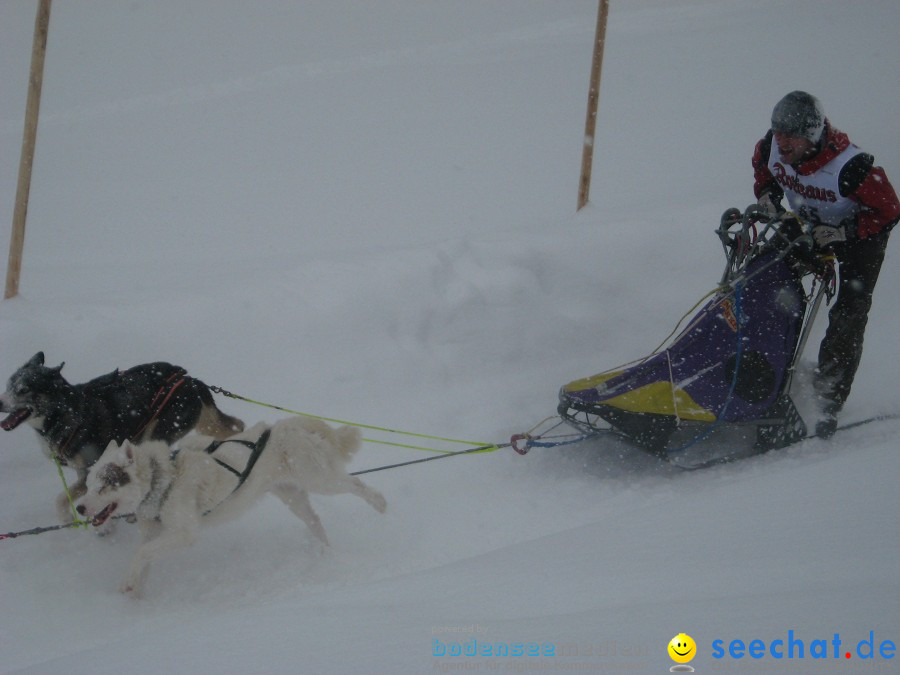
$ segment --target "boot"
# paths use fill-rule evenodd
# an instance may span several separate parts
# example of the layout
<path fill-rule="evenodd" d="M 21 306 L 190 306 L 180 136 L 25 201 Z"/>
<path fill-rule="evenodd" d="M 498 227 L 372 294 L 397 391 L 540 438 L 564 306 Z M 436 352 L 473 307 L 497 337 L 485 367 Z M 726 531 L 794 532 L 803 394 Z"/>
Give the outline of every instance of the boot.
<path fill-rule="evenodd" d="M 821 408 L 821 414 L 819 419 L 816 424 L 815 431 L 816 436 L 824 439 L 828 439 L 832 437 L 836 431 L 838 426 L 837 415 L 840 410 L 841 405 L 833 401 L 823 400 Z"/>
<path fill-rule="evenodd" d="M 836 432 L 838 424 L 836 416 L 835 415 L 824 417 L 818 421 L 815 428 L 816 436 L 825 439 L 831 438 Z"/>

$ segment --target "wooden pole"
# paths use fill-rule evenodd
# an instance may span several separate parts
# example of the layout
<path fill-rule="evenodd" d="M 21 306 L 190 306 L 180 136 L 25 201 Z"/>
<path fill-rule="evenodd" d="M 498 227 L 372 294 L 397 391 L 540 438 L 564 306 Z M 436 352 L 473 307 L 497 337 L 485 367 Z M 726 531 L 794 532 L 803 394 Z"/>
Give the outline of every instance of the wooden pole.
<path fill-rule="evenodd" d="M 45 55 L 48 35 L 51 0 L 40 0 L 38 7 L 35 23 L 30 73 L 25 115 L 25 122 L 13 219 L 4 298 L 8 299 L 18 294 L 19 280 L 21 269 L 25 229 L 36 140 Z"/>
<path fill-rule="evenodd" d="M 599 0 L 598 15 L 591 71 L 584 139 L 581 173 L 579 184 L 578 204 L 577 210 L 581 210 L 588 202 L 589 198 L 597 111 L 599 98 L 599 94 L 609 0 Z"/>

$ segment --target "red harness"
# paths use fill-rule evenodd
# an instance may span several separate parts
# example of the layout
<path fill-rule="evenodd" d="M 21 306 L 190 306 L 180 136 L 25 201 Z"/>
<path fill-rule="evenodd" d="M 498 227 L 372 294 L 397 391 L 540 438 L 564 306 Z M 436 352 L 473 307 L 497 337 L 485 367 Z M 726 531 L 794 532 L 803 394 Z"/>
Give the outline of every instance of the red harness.
<path fill-rule="evenodd" d="M 131 437 L 132 441 L 143 435 L 147 428 L 158 416 L 161 411 L 168 403 L 175 391 L 184 383 L 185 379 L 183 375 L 179 373 L 173 373 L 159 389 L 150 404 L 151 415 L 143 425 Z"/>

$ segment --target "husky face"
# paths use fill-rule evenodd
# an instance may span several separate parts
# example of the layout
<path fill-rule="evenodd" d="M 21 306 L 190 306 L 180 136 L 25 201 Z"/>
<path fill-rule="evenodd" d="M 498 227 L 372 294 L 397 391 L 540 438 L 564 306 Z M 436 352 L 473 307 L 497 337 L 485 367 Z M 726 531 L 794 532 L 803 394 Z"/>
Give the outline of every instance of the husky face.
<path fill-rule="evenodd" d="M 14 429 L 26 421 L 37 429 L 41 429 L 43 420 L 58 404 L 60 394 L 66 387 L 66 383 L 60 372 L 64 364 L 52 368 L 44 366 L 44 354 L 39 352 L 9 378 L 6 392 L 0 395 L 0 412 L 9 413 L 7 417 L 0 422 L 0 428 L 8 431 Z"/>
<path fill-rule="evenodd" d="M 99 527 L 117 512 L 122 514 L 133 513 L 138 507 L 144 496 L 136 475 L 136 465 L 134 459 L 134 446 L 126 441 L 120 446 L 112 441 L 104 453 L 91 469 L 86 479 L 87 493 L 77 502 L 76 509 L 79 514 L 90 519 L 94 527 Z"/>

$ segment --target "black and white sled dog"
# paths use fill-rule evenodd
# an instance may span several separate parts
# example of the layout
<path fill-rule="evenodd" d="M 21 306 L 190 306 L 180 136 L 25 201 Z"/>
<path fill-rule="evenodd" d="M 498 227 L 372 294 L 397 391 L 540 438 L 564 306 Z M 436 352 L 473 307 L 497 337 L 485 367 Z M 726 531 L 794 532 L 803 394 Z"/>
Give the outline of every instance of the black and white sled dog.
<path fill-rule="evenodd" d="M 345 426 L 333 428 L 319 419 L 291 417 L 270 425 L 261 423 L 220 443 L 199 435 L 187 436 L 174 451 L 163 442 L 111 444 L 89 472 L 86 493 L 77 503 L 77 511 L 99 528 L 113 515 L 135 513 L 143 539 L 133 558 L 126 579 L 119 589 L 124 593 L 139 597 L 150 562 L 174 550 L 192 544 L 200 528 L 236 517 L 266 493 L 274 494 L 304 521 L 323 546 L 328 544 L 325 531 L 309 500 L 309 493 L 324 494 L 351 493 L 361 498 L 382 514 L 386 509 L 385 497 L 346 472 L 345 465 L 360 445 L 359 430 Z"/>
<path fill-rule="evenodd" d="M 77 482 L 69 489 L 73 499 L 84 494 L 87 472 L 111 441 L 159 440 L 171 444 L 195 429 L 220 440 L 244 429 L 244 423 L 216 408 L 209 386 L 186 374 L 186 369 L 164 362 L 143 364 L 123 371 L 117 370 L 82 384 L 70 384 L 60 373 L 64 364 L 54 367 L 44 367 L 44 354 L 39 352 L 9 378 L 6 392 L 0 395 L 0 412 L 9 413 L 0 423 L 0 428 L 9 431 L 26 422 L 36 430 L 44 453 L 77 471 Z M 72 521 L 66 494 L 57 498 L 57 510 L 63 523 Z"/>

